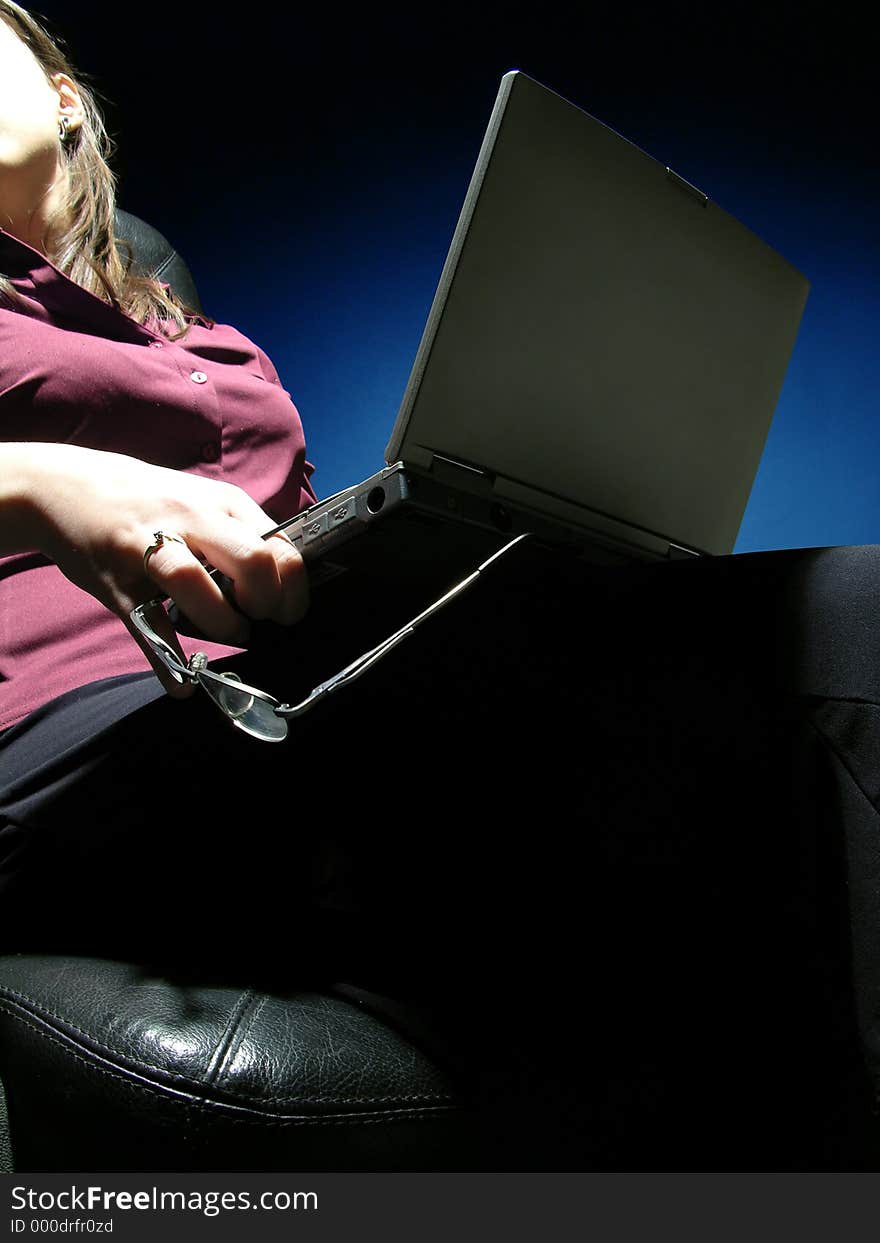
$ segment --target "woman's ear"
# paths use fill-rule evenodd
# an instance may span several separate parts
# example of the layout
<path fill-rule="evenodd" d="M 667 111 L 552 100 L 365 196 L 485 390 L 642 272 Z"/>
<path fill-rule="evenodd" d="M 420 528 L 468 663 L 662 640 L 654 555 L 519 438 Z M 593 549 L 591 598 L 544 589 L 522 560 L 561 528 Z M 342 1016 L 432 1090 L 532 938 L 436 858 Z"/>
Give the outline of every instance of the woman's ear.
<path fill-rule="evenodd" d="M 67 75 L 63 73 L 57 73 L 52 76 L 51 81 L 57 92 L 58 96 L 59 122 L 62 117 L 66 117 L 70 131 L 78 128 L 82 124 L 84 117 L 84 109 L 81 97 L 76 83 Z"/>

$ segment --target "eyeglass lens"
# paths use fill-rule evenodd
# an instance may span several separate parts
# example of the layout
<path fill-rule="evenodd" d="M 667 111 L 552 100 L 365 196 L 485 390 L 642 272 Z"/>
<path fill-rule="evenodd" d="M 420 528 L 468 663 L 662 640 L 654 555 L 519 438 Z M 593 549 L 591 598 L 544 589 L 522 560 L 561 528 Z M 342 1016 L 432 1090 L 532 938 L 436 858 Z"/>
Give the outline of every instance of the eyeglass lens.
<path fill-rule="evenodd" d="M 288 722 L 275 714 L 275 701 L 253 694 L 253 689 L 241 684 L 237 675 L 228 672 L 220 673 L 204 670 L 197 674 L 198 681 L 217 705 L 227 716 L 236 727 L 253 736 L 265 741 L 281 741 L 288 735 Z"/>

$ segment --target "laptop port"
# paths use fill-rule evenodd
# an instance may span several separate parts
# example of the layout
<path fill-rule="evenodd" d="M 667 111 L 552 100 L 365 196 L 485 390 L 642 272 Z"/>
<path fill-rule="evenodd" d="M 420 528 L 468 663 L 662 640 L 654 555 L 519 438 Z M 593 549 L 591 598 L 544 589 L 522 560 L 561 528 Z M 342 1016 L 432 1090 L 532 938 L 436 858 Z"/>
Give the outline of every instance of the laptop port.
<path fill-rule="evenodd" d="M 385 489 L 378 485 L 369 492 L 366 501 L 367 510 L 371 514 L 375 514 L 379 513 L 385 504 L 386 496 Z"/>

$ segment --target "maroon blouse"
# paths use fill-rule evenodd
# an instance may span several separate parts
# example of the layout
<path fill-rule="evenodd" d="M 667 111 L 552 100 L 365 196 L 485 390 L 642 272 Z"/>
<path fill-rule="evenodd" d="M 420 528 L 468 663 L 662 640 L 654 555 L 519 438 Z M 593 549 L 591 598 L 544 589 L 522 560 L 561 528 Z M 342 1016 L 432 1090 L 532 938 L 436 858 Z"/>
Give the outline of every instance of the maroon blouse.
<path fill-rule="evenodd" d="M 45 257 L 0 229 L 0 270 L 26 299 L 19 309 L 0 299 L 0 440 L 68 443 L 134 456 L 151 463 L 234 483 L 250 494 L 275 521 L 286 519 L 315 502 L 300 416 L 265 353 L 231 326 L 194 324 L 182 339 L 172 342 L 150 326 L 142 326 L 61 274 Z M 61 693 L 102 678 L 151 668 L 122 622 L 37 553 L 21 553 L 0 559 L 0 730 Z M 242 650 L 202 641 L 197 646 L 213 658 Z M 197 644 L 182 637 L 183 650 L 190 655 Z"/>

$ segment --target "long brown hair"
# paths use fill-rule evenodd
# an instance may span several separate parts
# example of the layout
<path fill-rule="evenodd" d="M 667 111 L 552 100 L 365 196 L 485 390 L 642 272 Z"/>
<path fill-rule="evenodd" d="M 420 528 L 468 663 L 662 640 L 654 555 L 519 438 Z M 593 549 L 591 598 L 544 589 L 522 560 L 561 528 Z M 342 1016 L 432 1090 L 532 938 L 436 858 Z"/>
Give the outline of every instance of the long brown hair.
<path fill-rule="evenodd" d="M 170 337 L 175 325 L 174 340 L 185 333 L 196 314 L 158 281 L 135 272 L 129 247 L 113 235 L 117 180 L 108 162 L 114 150 L 92 89 L 73 68 L 61 45 L 32 15 L 12 0 L 0 0 L 0 17 L 28 47 L 49 79 L 62 72 L 76 81 L 84 109 L 82 124 L 59 141 L 65 166 L 67 186 L 62 206 L 52 223 L 52 242 L 43 251 L 59 270 L 87 290 L 121 310 L 139 323 L 156 318 Z M 9 280 L 0 271 L 0 294 L 14 302 L 17 293 Z"/>

